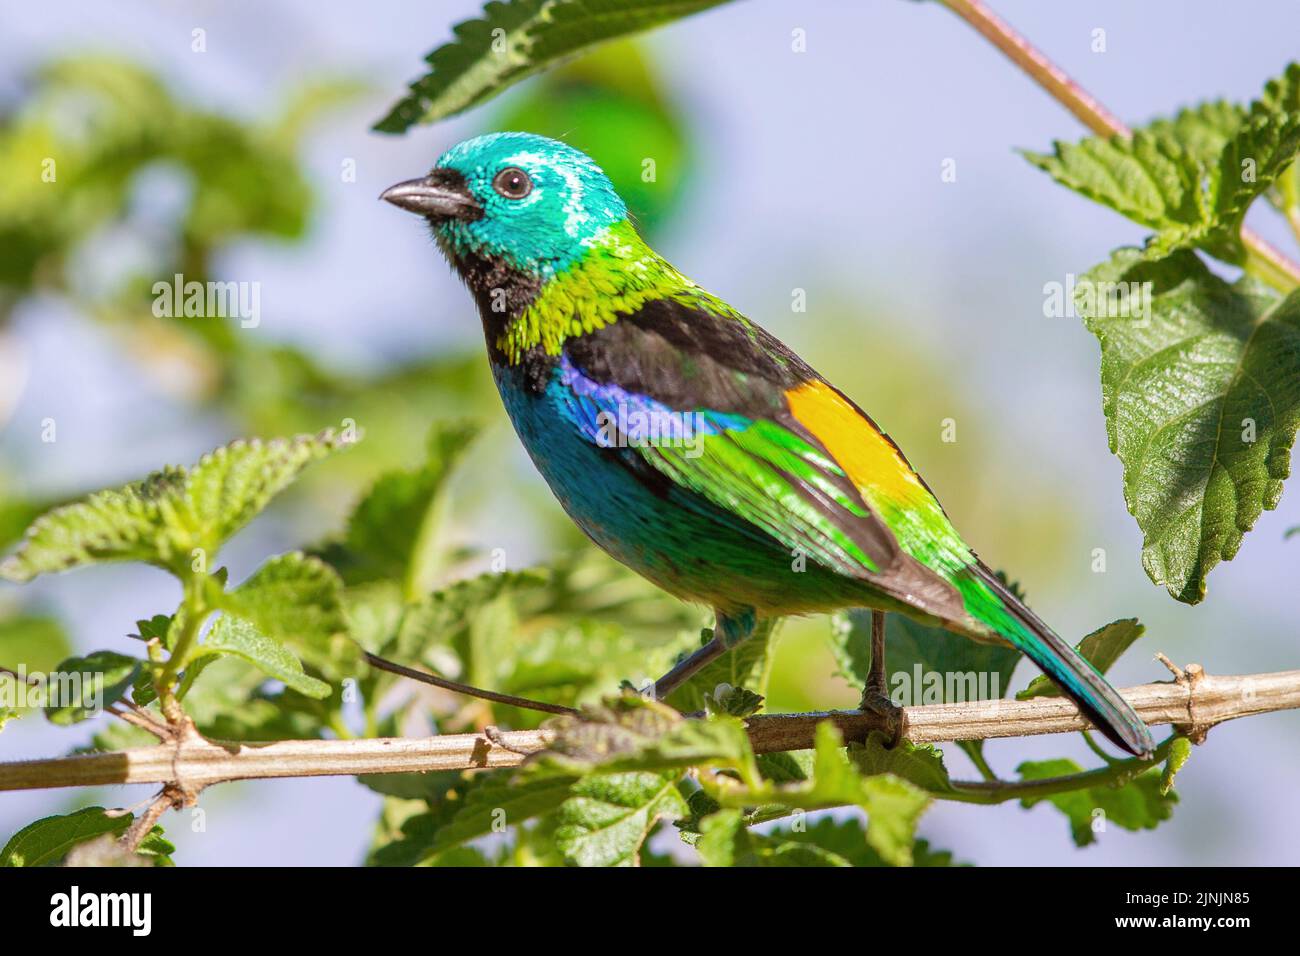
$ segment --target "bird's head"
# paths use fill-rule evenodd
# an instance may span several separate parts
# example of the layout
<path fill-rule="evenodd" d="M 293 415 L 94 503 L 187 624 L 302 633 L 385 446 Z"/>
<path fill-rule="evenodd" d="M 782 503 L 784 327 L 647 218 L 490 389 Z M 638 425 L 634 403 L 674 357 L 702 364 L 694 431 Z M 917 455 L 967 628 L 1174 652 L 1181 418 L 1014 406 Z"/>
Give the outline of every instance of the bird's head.
<path fill-rule="evenodd" d="M 560 271 L 582 256 L 595 237 L 627 216 L 627 208 L 602 170 L 584 153 L 558 141 L 527 133 L 508 132 L 484 135 L 461 142 L 443 153 L 427 176 L 396 184 L 381 194 L 382 199 L 427 218 L 444 253 L 460 268 L 470 258 L 502 263 L 515 270 L 543 276 Z"/>

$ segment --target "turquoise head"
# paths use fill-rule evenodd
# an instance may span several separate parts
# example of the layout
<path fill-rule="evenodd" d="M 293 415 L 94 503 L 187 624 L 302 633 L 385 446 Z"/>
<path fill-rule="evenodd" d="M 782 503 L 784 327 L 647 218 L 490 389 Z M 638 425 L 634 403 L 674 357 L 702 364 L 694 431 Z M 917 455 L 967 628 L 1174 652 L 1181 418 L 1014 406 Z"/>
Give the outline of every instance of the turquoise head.
<path fill-rule="evenodd" d="M 602 170 L 586 154 L 563 143 L 533 134 L 506 132 L 478 136 L 451 147 L 438 160 L 428 176 L 395 185 L 382 194 L 383 199 L 427 218 L 443 251 L 460 268 L 470 259 L 502 264 L 514 270 L 546 277 L 563 270 L 579 259 L 604 231 L 627 217 L 627 208 Z"/>

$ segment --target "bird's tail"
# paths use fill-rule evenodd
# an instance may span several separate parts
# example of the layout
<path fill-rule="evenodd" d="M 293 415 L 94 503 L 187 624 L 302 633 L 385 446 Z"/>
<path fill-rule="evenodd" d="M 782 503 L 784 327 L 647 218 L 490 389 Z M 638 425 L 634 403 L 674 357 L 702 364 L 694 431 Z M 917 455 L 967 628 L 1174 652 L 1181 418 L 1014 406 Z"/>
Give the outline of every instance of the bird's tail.
<path fill-rule="evenodd" d="M 957 583 L 968 612 L 1031 659 L 1080 709 L 1109 740 L 1135 756 L 1149 757 L 1156 749 L 1149 729 L 1132 708 L 1092 665 L 1053 631 L 1019 599 L 980 561 L 966 570 Z"/>

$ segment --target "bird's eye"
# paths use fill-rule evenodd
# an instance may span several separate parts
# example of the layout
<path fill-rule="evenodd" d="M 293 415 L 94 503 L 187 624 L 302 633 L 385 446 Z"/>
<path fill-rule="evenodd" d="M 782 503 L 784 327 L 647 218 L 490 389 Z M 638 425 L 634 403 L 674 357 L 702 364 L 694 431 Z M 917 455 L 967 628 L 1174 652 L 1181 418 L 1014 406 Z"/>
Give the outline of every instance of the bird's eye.
<path fill-rule="evenodd" d="M 494 178 L 492 185 L 496 192 L 507 199 L 517 200 L 525 197 L 531 192 L 533 184 L 530 178 L 523 170 L 516 167 L 509 167 L 500 171 Z"/>

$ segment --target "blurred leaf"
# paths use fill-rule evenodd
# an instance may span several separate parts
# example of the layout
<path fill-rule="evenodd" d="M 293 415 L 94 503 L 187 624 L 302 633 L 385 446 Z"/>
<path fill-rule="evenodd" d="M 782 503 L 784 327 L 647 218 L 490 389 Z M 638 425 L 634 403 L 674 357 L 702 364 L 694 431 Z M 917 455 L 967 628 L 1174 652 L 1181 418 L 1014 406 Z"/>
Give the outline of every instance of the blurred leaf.
<path fill-rule="evenodd" d="M 326 550 L 323 556 L 338 568 L 347 584 L 359 584 L 384 579 L 403 580 L 407 600 L 412 602 L 432 590 L 438 569 L 437 536 L 446 481 L 477 433 L 477 428 L 467 423 L 439 423 L 432 429 L 427 444 L 427 461 L 418 469 L 384 473 L 352 512 L 344 542 Z"/>
<path fill-rule="evenodd" d="M 1134 617 L 1115 621 L 1085 636 L 1076 648 L 1083 657 L 1093 664 L 1100 674 L 1105 674 L 1118 659 L 1146 630 Z M 1033 679 L 1027 688 L 1017 693 L 1016 700 L 1047 696 L 1060 696 L 1060 690 L 1046 676 L 1040 675 Z"/>
<path fill-rule="evenodd" d="M 456 39 L 428 54 L 429 73 L 412 83 L 410 93 L 373 127 L 380 132 L 401 133 L 418 123 L 430 123 L 465 110 L 524 78 L 598 44 L 640 32 L 720 4 L 723 0 L 513 0 L 494 2 L 486 4 L 483 18 L 465 21 L 452 27 Z"/>
<path fill-rule="evenodd" d="M 46 719 L 57 725 L 66 726 L 102 715 L 103 709 L 122 698 L 130 688 L 142 664 L 141 660 L 109 651 L 97 651 L 83 657 L 72 657 L 60 663 L 50 675 L 46 688 L 48 699 L 45 709 Z"/>
<path fill-rule="evenodd" d="M 688 808 L 677 787 L 680 773 L 631 772 L 589 775 L 573 785 L 571 794 L 556 812 L 555 842 L 568 864 L 582 866 L 637 866 L 640 847 L 659 819 L 676 819 L 688 814 Z"/>
<path fill-rule="evenodd" d="M 197 548 L 210 560 L 224 541 L 265 507 L 308 464 L 343 446 L 331 430 L 316 436 L 300 436 L 292 440 L 240 440 L 204 456 L 191 470 L 172 466 L 121 489 L 98 492 L 82 502 L 60 507 L 37 520 L 29 529 L 20 550 L 0 565 L 0 576 L 21 583 L 37 575 L 97 562 L 129 560 L 149 562 L 182 576 L 188 575 Z"/>
<path fill-rule="evenodd" d="M 252 623 L 242 618 L 226 613 L 219 616 L 207 633 L 203 643 L 196 651 L 196 655 L 216 654 L 233 655 L 253 664 L 269 676 L 282 682 L 288 687 L 310 697 L 323 699 L 331 693 L 330 685 L 306 675 L 299 660 L 284 646 L 260 632 Z"/>
<path fill-rule="evenodd" d="M 886 614 L 886 642 L 887 684 L 896 703 L 902 706 L 993 699 L 1004 696 L 1009 687 L 1010 677 L 1021 656 L 1020 651 L 1001 645 L 980 643 L 942 629 L 918 623 L 901 614 Z M 854 610 L 841 617 L 831 632 L 832 648 L 840 665 L 840 673 L 858 690 L 864 689 L 871 662 L 871 611 Z"/>
<path fill-rule="evenodd" d="M 70 644 L 67 634 L 60 622 L 56 618 L 32 614 L 20 613 L 12 616 L 0 615 L 0 665 L 13 670 L 23 667 L 28 673 L 49 672 L 62 660 L 69 656 Z"/>
<path fill-rule="evenodd" d="M 636 42 L 622 41 L 602 45 L 575 60 L 545 72 L 492 120 L 491 128 L 525 130 L 568 143 L 593 158 L 611 180 L 643 233 L 652 234 L 679 202 L 690 174 L 689 143 L 680 112 L 672 107 L 647 56 Z"/>
<path fill-rule="evenodd" d="M 110 817 L 104 808 L 96 806 L 82 809 L 66 815 L 49 816 L 36 821 L 15 833 L 0 852 L 0 867 L 26 867 L 54 865 L 60 862 L 74 846 L 104 834 L 121 835 L 131 824 L 133 817 L 128 813 Z"/>
<path fill-rule="evenodd" d="M 1150 283 L 1149 318 L 1112 317 L 1079 302 L 1086 325 L 1101 342 L 1103 403 L 1110 446 L 1124 465 L 1125 501 L 1144 533 L 1143 564 L 1149 576 L 1179 600 L 1193 605 L 1204 598 L 1206 574 L 1221 560 L 1231 560 L 1262 510 L 1276 508 L 1289 467 L 1289 453 L 1300 417 L 1300 290 L 1281 300 L 1249 277 L 1231 285 L 1210 272 L 1193 253 L 1182 252 L 1157 262 L 1145 262 L 1136 250 L 1122 249 L 1084 278 L 1091 283 Z"/>
<path fill-rule="evenodd" d="M 1161 792 L 1161 770 L 1152 768 L 1121 787 L 1104 785 L 1043 797 L 1025 797 L 1020 804 L 1027 809 L 1046 799 L 1068 818 L 1074 843 L 1080 848 L 1096 841 L 1096 833 L 1113 824 L 1128 830 L 1153 829 L 1161 822 L 1170 818 L 1177 794 Z M 1017 769 L 1024 781 L 1038 780 L 1080 773 L 1082 769 L 1071 759 L 1023 762 Z"/>

